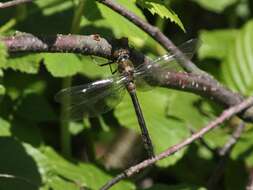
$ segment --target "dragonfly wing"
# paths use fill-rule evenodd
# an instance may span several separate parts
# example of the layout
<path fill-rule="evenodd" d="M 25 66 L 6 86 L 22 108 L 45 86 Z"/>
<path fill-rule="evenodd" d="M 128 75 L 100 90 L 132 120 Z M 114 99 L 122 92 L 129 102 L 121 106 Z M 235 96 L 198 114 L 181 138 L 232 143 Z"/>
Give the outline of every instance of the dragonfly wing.
<path fill-rule="evenodd" d="M 140 85 L 143 86 L 147 86 L 148 84 L 152 84 L 153 77 L 151 76 L 158 75 L 161 70 L 166 70 L 175 71 L 182 70 L 179 64 L 177 63 L 183 60 L 183 58 L 177 55 L 168 53 L 168 54 L 163 55 L 152 61 L 148 64 L 143 64 L 137 67 L 135 71 L 135 75 L 136 83 L 142 84 Z M 178 47 L 182 53 L 187 57 L 185 58 L 191 59 L 198 48 L 199 48 L 200 44 L 199 40 L 195 39 L 192 39 L 187 41 L 179 46 Z M 147 87 L 144 88 L 147 89 Z"/>
<path fill-rule="evenodd" d="M 180 56 L 176 54 L 172 54 L 168 53 L 156 59 L 151 63 L 155 64 L 159 64 L 161 68 L 162 67 L 173 70 L 181 70 L 181 66 L 177 63 L 180 62 L 184 60 L 184 57 Z M 198 39 L 193 39 L 189 40 L 177 47 L 183 53 L 186 58 L 191 59 L 197 50 L 200 46 L 200 43 Z"/>
<path fill-rule="evenodd" d="M 115 76 L 109 78 L 93 82 L 88 84 L 77 86 L 72 87 L 61 90 L 60 92 L 56 94 L 55 99 L 62 104 L 67 101 L 68 105 L 66 108 L 67 113 L 71 116 L 69 117 L 74 120 L 81 119 L 85 116 L 91 117 L 95 117 L 106 112 L 110 110 L 118 104 L 121 100 L 124 93 L 124 87 L 125 77 L 119 76 Z"/>
<path fill-rule="evenodd" d="M 142 74 L 147 72 L 147 70 L 152 70 L 156 65 L 157 63 L 157 67 L 165 67 L 172 70 L 177 70 L 181 67 L 178 64 L 178 62 L 182 61 L 183 58 L 177 55 L 170 53 L 163 55 L 152 61 L 148 64 L 143 64 L 137 67 L 136 70 L 136 74 L 138 75 L 142 75 Z M 197 50 L 200 46 L 201 42 L 197 39 L 191 39 L 178 46 L 178 49 L 187 57 L 185 58 L 191 59 Z"/>

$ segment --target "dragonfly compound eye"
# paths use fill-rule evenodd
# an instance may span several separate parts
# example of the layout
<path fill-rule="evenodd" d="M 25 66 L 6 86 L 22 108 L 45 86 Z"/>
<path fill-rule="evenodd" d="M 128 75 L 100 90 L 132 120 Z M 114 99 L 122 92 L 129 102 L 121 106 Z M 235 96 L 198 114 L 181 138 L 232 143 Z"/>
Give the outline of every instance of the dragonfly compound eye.
<path fill-rule="evenodd" d="M 119 55 L 118 60 L 119 62 L 123 62 L 128 60 L 129 59 L 129 55 L 125 54 L 124 54 L 120 56 Z"/>

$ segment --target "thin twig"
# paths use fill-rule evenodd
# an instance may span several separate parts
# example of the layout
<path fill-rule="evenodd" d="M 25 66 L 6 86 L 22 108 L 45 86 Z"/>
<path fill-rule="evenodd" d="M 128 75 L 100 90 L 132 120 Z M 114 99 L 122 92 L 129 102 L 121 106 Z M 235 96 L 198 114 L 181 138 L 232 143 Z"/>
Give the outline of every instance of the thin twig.
<path fill-rule="evenodd" d="M 240 112 L 248 107 L 253 105 L 253 97 L 250 97 L 244 101 L 239 104 L 232 107 L 224 111 L 223 112 L 220 116 L 203 128 L 197 132 L 193 134 L 188 138 L 173 146 L 156 156 L 150 159 L 145 160 L 142 162 L 136 165 L 131 167 L 120 174 L 115 178 L 114 178 L 105 184 L 100 190 L 106 190 L 108 189 L 118 182 L 123 179 L 131 176 L 143 169 L 154 164 L 156 162 L 171 155 L 180 150 L 194 141 L 198 139 L 204 135 L 206 133 L 213 129 L 226 120 L 230 118 L 234 115 Z"/>
<path fill-rule="evenodd" d="M 0 3 L 0 9 L 5 8 L 16 6 L 24 3 L 32 2 L 34 0 L 11 0 L 13 1 L 3 2 L 5 3 Z"/>
<path fill-rule="evenodd" d="M 208 190 L 217 189 L 216 187 L 218 183 L 222 176 L 223 176 L 226 163 L 230 153 L 232 150 L 232 149 L 240 137 L 245 127 L 245 126 L 244 122 L 241 122 L 236 128 L 227 142 L 218 152 L 218 154 L 220 157 L 220 159 L 217 165 L 207 183 Z"/>
<path fill-rule="evenodd" d="M 202 136 L 201 138 L 200 136 L 199 140 L 202 145 L 208 150 L 216 157 L 217 155 L 217 151 L 211 147 L 209 145 Z M 193 127 L 189 126 L 188 127 L 190 131 L 192 135 L 193 134 L 195 133 L 195 129 Z"/>
<path fill-rule="evenodd" d="M 112 44 L 117 47 L 117 42 L 112 42 L 103 38 L 96 34 L 94 35 L 83 36 L 79 35 L 62 35 L 60 34 L 48 36 L 37 36 L 27 33 L 19 32 L 13 36 L 7 37 L 0 37 L 0 41 L 4 43 L 7 48 L 9 53 L 30 52 L 49 52 L 53 53 L 56 52 L 75 53 L 79 53 L 87 55 L 94 55 L 106 58 L 111 59 L 112 55 Z"/>
<path fill-rule="evenodd" d="M 245 126 L 244 122 L 241 122 L 234 131 L 231 136 L 227 142 L 218 152 L 220 156 L 224 156 L 230 153 L 232 149 L 240 137 L 245 127 Z"/>

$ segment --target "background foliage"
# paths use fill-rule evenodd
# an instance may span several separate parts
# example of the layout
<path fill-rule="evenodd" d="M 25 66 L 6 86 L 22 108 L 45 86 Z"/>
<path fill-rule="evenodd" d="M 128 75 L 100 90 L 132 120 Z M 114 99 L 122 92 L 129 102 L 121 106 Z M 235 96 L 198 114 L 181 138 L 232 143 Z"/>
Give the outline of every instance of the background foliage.
<path fill-rule="evenodd" d="M 53 54 L 47 53 L 8 55 L 4 46 L 0 43 L 0 171 L 0 175 L 7 174 L 15 176 L 14 179 L 4 177 L 0 178 L 0 189 L 59 189 L 75 190 L 84 187 L 90 189 L 97 189 L 117 173 L 131 164 L 141 160 L 144 156 L 140 150 L 126 149 L 123 158 L 117 156 L 117 145 L 128 144 L 130 140 L 123 138 L 128 134 L 135 135 L 139 133 L 137 122 L 130 98 L 126 95 L 121 103 L 112 111 L 98 118 L 90 119 L 65 125 L 60 123 L 60 116 L 61 108 L 54 100 L 54 96 L 61 88 L 72 85 L 85 83 L 111 75 L 109 68 L 97 66 L 92 58 L 74 54 L 58 53 Z M 248 0 L 195 0 L 189 1 L 163 0 L 116 0 L 122 5 L 144 19 L 160 28 L 166 35 L 178 44 L 190 38 L 199 38 L 202 42 L 194 61 L 200 67 L 210 73 L 221 82 L 230 88 L 245 95 L 251 95 L 253 88 L 252 82 L 253 68 L 253 39 L 252 2 Z M 73 0 L 37 0 L 32 3 L 12 8 L 0 10 L 0 33 L 4 36 L 17 34 L 21 32 L 46 35 L 51 34 L 60 34 L 78 33 L 84 35 L 98 33 L 102 36 L 114 38 L 128 37 L 132 46 L 151 57 L 156 57 L 166 52 L 157 43 L 141 30 L 122 17 L 108 8 L 92 0 L 77 1 Z M 221 111 L 221 107 L 198 96 L 173 90 L 156 88 L 147 92 L 137 92 L 154 145 L 156 153 L 160 152 L 190 135 L 190 129 L 196 130 L 204 126 Z M 111 189 L 143 189 L 145 180 L 152 180 L 154 184 L 149 190 L 161 189 L 182 190 L 204 189 L 218 161 L 214 154 L 200 143 L 196 142 L 183 150 L 166 159 L 158 162 L 156 166 L 139 175 L 134 181 L 123 181 Z M 227 162 L 224 176 L 219 183 L 219 189 L 244 189 L 248 176 L 248 171 L 253 167 L 252 140 L 253 131 L 251 127 L 247 126 L 245 132 Z M 205 141 L 213 150 L 222 147 L 232 132 L 235 124 L 231 121 L 203 137 Z M 109 154 L 114 154 L 115 158 L 124 163 L 117 167 L 109 161 Z M 74 17 L 79 19 L 78 26 L 74 28 Z M 107 60 L 96 59 L 101 64 Z M 82 17 L 75 16 L 79 10 Z M 132 158 L 126 157 L 133 154 Z"/>

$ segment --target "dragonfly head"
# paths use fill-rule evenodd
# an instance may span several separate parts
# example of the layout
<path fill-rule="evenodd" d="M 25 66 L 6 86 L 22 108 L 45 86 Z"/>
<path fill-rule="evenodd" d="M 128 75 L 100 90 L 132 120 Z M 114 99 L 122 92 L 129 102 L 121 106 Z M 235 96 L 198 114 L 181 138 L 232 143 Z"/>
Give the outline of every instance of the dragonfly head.
<path fill-rule="evenodd" d="M 118 63 L 128 61 L 130 57 L 129 58 L 129 54 L 123 52 L 120 54 L 119 55 L 117 58 L 117 61 Z"/>

